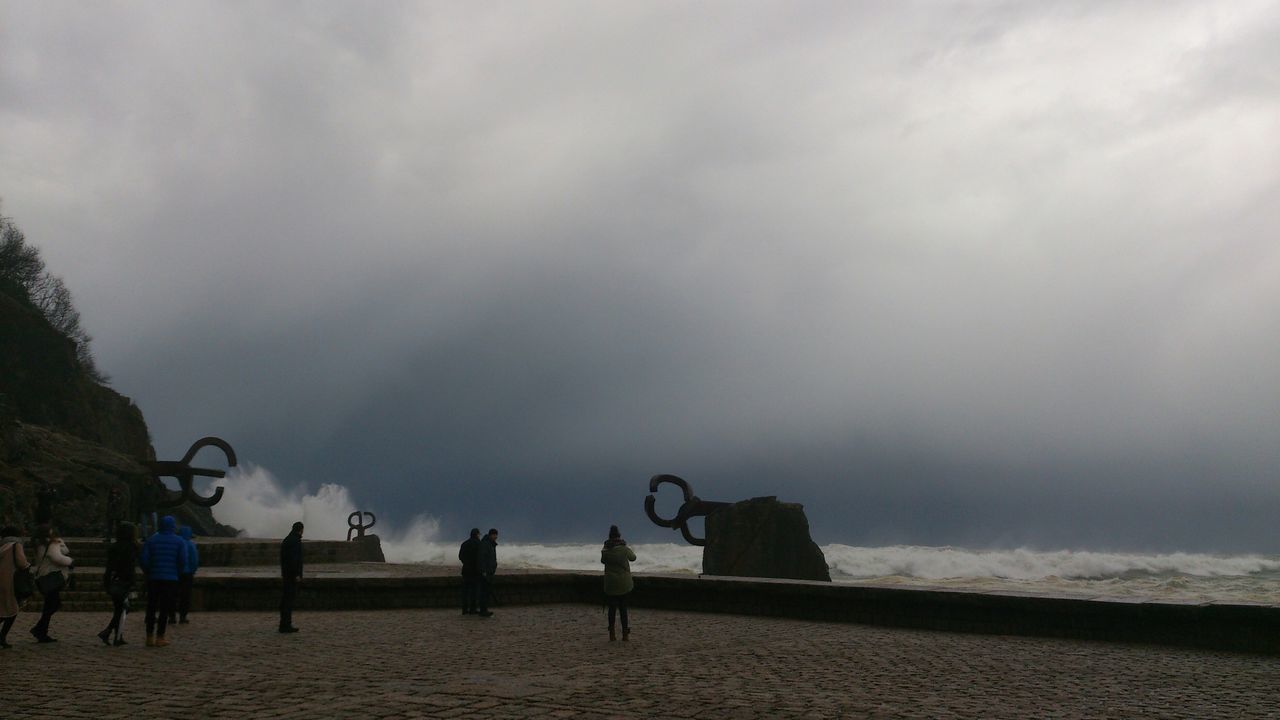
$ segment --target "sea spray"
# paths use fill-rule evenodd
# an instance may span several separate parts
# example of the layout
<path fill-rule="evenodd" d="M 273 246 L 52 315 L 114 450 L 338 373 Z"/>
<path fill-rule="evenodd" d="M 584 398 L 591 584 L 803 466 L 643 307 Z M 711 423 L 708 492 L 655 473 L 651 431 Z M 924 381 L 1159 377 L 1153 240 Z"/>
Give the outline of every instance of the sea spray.
<path fill-rule="evenodd" d="M 1181 574 L 1205 577 L 1237 576 L 1280 571 L 1280 558 L 1255 555 L 1247 556 L 1223 556 L 1189 553 L 1151 554 L 1078 551 L 1037 551 L 1025 549 L 1001 550 L 971 550 L 949 547 L 898 546 L 867 548 L 833 544 L 822 548 L 833 573 L 849 579 L 864 579 L 893 576 L 934 580 L 981 577 L 1020 580 L 1036 580 L 1054 577 L 1076 579 L 1130 578 L 1145 575 Z"/>
<path fill-rule="evenodd" d="M 1276 603 L 1280 598 L 1280 557 L 1257 555 L 1227 556 L 1180 552 L 1160 554 L 1020 549 L 973 550 L 953 547 L 894 546 L 869 548 L 830 543 L 822 548 L 835 582 L 906 586 L 924 586 L 987 592 L 1023 591 L 1178 600 Z M 247 464 L 201 489 L 222 486 L 228 489 L 217 509 L 219 519 L 254 537 L 283 537 L 292 523 L 300 519 L 307 525 L 306 536 L 312 539 L 345 540 L 348 516 L 356 508 L 378 512 L 378 507 L 360 507 L 345 486 L 327 483 L 312 493 L 301 487 L 285 488 L 267 469 Z M 381 519 L 374 531 L 380 536 L 385 556 L 391 562 L 457 566 L 458 542 L 442 540 L 437 519 L 422 513 L 403 530 Z M 501 569 L 547 569 L 598 572 L 600 543 L 556 544 L 505 542 L 498 548 Z M 683 544 L 653 543 L 633 545 L 638 559 L 632 566 L 637 573 L 700 574 L 703 549 Z"/>
<path fill-rule="evenodd" d="M 239 529 L 242 536 L 266 538 L 284 537 L 293 522 L 301 520 L 305 526 L 305 537 L 315 540 L 346 540 L 350 527 L 346 521 L 352 511 L 371 509 L 376 513 L 377 509 L 358 506 L 349 489 L 339 484 L 323 484 L 313 493 L 302 487 L 287 488 L 264 467 L 246 463 L 230 472 L 227 477 L 209 482 L 206 491 L 214 487 L 224 487 L 226 491 L 216 510 L 217 517 L 223 522 Z M 425 560 L 424 552 L 439 536 L 439 523 L 434 517 L 423 514 L 415 517 L 407 529 L 400 531 L 381 518 L 373 530 L 381 539 L 385 557 L 392 562 L 408 562 Z"/>
<path fill-rule="evenodd" d="M 503 543 L 499 545 L 499 563 L 502 568 L 529 570 L 541 569 L 592 572 L 601 570 L 600 553 L 603 544 L 571 544 Z M 639 558 L 630 564 L 634 573 L 697 574 L 701 568 L 702 551 L 700 547 L 662 543 L 649 544 L 630 544 Z M 397 550 L 395 559 L 388 552 L 387 561 L 450 565 L 460 565 L 457 556 L 459 542 L 428 542 L 417 546 L 406 544 Z"/>

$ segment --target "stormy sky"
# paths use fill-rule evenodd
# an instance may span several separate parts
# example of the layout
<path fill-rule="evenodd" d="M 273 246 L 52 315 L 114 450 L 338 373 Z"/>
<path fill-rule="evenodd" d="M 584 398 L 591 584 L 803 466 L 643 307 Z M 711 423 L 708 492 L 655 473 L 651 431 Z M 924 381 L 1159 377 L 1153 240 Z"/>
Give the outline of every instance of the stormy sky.
<path fill-rule="evenodd" d="M 650 474 L 684 475 L 703 499 L 736 500 L 771 493 L 806 506 L 815 538 L 824 543 L 1280 552 L 1280 75 L 1280 5 L 1274 2 L 960 2 L 34 3 L 0 0 L 0 203 L 72 290 L 102 368 L 145 412 L 159 456 L 177 458 L 201 435 L 216 434 L 292 488 L 338 483 L 394 525 L 426 512 L 449 534 L 496 524 L 510 540 L 596 540 L 612 522 L 639 539 L 678 540 L 642 514 Z"/>

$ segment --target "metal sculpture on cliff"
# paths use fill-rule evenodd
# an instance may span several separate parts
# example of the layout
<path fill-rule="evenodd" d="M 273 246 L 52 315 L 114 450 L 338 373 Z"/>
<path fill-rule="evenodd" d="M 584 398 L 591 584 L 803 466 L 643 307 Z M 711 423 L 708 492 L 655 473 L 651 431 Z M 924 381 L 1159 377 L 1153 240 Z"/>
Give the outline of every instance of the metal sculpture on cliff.
<path fill-rule="evenodd" d="M 650 493 L 656 493 L 660 484 L 667 483 L 675 485 L 682 490 L 684 501 L 673 519 L 660 518 L 655 511 L 656 497 L 652 494 L 648 495 L 645 500 L 645 512 L 656 525 L 680 530 L 686 541 L 695 546 L 706 546 L 706 539 L 694 537 L 688 527 L 688 521 L 695 517 L 704 517 L 721 508 L 726 507 L 731 503 L 704 501 L 694 495 L 688 482 L 676 475 L 660 474 L 652 477 L 649 482 Z"/>
<path fill-rule="evenodd" d="M 193 487 L 193 481 L 195 476 L 221 478 L 226 476 L 226 471 L 214 469 L 191 467 L 190 462 L 201 448 L 212 446 L 223 450 L 228 462 L 228 467 L 234 467 L 238 464 L 235 452 L 228 442 L 217 437 L 209 436 L 196 441 L 180 461 L 156 461 L 148 464 L 155 477 L 173 477 L 178 479 L 181 489 L 177 495 L 161 498 L 156 505 L 160 508 L 176 507 L 186 503 L 208 508 L 216 505 L 222 497 L 224 489 L 218 486 L 210 497 L 204 497 L 197 494 Z"/>
<path fill-rule="evenodd" d="M 362 511 L 354 511 L 349 516 L 348 520 L 349 528 L 347 537 L 347 541 L 352 541 L 352 533 L 356 534 L 356 540 L 364 539 L 366 531 L 372 528 L 376 523 L 376 517 L 372 512 Z M 369 520 L 367 524 L 364 523 L 364 516 L 368 516 Z"/>

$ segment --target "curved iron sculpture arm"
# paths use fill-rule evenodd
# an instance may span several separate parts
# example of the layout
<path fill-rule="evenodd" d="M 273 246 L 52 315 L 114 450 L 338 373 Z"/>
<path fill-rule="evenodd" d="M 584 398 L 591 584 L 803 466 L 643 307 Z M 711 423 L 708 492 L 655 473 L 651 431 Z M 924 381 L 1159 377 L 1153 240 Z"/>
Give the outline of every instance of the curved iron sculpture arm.
<path fill-rule="evenodd" d="M 223 496 L 224 489 L 219 486 L 209 498 L 198 495 L 193 488 L 194 476 L 221 478 L 226 476 L 226 472 L 222 470 L 191 467 L 190 462 L 201 449 L 212 446 L 222 450 L 228 461 L 228 467 L 237 467 L 237 458 L 234 450 L 230 444 L 218 437 L 208 436 L 196 441 L 189 449 L 182 459 L 177 461 L 156 461 L 149 464 L 156 479 L 163 476 L 175 477 L 179 482 L 181 488 L 176 497 L 172 495 L 162 499 L 157 503 L 157 507 L 164 508 L 174 507 L 187 503 L 202 507 L 211 507 L 217 504 Z"/>
<path fill-rule="evenodd" d="M 706 538 L 698 538 L 693 535 L 688 526 L 689 519 L 696 517 L 704 517 L 730 503 L 705 501 L 694 495 L 688 482 L 677 476 L 666 474 L 652 476 L 649 483 L 650 494 L 645 498 L 645 513 L 657 526 L 678 529 L 686 541 L 695 546 L 706 546 Z M 675 485 L 681 489 L 684 500 L 675 517 L 670 519 L 661 518 L 656 511 L 656 497 L 651 493 L 656 493 L 659 486 L 665 483 Z"/>

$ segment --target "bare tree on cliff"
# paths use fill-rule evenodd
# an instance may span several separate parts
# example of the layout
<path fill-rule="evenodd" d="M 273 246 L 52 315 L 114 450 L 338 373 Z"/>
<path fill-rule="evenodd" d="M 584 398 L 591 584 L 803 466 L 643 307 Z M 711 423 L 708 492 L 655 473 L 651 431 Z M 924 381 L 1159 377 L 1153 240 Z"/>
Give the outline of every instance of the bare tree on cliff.
<path fill-rule="evenodd" d="M 79 313 L 74 307 L 71 294 L 62 279 L 48 272 L 37 248 L 26 243 L 25 234 L 7 217 L 0 215 L 0 291 L 29 304 L 41 313 L 53 327 L 75 343 L 77 360 L 86 374 L 98 383 L 107 384 L 110 379 L 98 369 L 90 347 L 92 338 L 81 326 Z"/>

